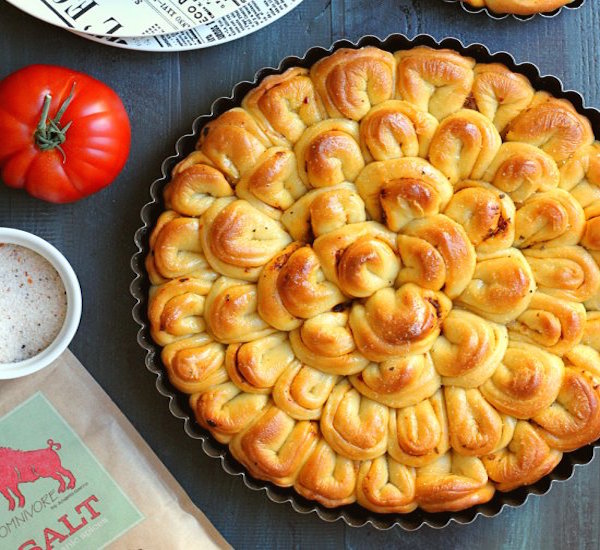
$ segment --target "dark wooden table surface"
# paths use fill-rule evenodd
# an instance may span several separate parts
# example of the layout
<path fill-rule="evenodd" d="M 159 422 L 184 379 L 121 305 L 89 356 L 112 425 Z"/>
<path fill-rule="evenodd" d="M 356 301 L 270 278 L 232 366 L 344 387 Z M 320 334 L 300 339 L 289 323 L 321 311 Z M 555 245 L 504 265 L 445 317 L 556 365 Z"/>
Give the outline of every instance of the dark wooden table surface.
<path fill-rule="evenodd" d="M 82 323 L 71 349 L 137 428 L 197 504 L 233 546 L 239 548 L 409 547 L 413 550 L 424 548 L 598 548 L 600 544 L 600 462 L 577 469 L 574 479 L 556 486 L 543 498 L 533 497 L 520 509 L 508 509 L 494 519 L 479 518 L 469 526 L 452 525 L 441 531 L 425 528 L 410 534 L 397 529 L 381 533 L 371 528 L 352 529 L 339 522 L 327 525 L 314 515 L 301 516 L 288 505 L 272 504 L 264 494 L 252 492 L 238 479 L 225 474 L 218 462 L 203 455 L 198 443 L 185 436 L 181 422 L 170 416 L 166 400 L 155 391 L 154 378 L 143 366 L 144 354 L 136 343 L 136 327 L 130 313 L 133 302 L 128 289 L 132 276 L 128 263 L 134 251 L 133 235 L 139 224 L 139 210 L 148 198 L 148 185 L 157 177 L 162 159 L 173 151 L 176 138 L 186 132 L 195 116 L 207 112 L 214 98 L 228 94 L 236 81 L 251 79 L 258 68 L 275 64 L 286 55 L 300 55 L 312 45 L 327 45 L 343 36 L 353 40 L 367 33 L 383 36 L 393 32 L 459 37 L 464 43 L 483 42 L 493 51 L 508 50 L 520 61 L 534 61 L 544 73 L 556 74 L 568 88 L 582 91 L 588 105 L 600 107 L 600 17 L 597 0 L 589 0 L 582 10 L 563 12 L 558 18 L 521 23 L 514 20 L 492 21 L 484 15 L 467 15 L 457 6 L 434 0 L 305 0 L 302 5 L 270 27 L 237 41 L 216 48 L 176 54 L 152 54 L 119 50 L 93 43 L 31 18 L 0 0 L 0 78 L 30 63 L 61 64 L 87 72 L 113 86 L 123 98 L 133 124 L 133 144 L 128 166 L 116 182 L 104 192 L 73 205 L 53 206 L 0 186 L 0 225 L 31 231 L 52 242 L 66 255 L 81 279 L 84 303 Z"/>

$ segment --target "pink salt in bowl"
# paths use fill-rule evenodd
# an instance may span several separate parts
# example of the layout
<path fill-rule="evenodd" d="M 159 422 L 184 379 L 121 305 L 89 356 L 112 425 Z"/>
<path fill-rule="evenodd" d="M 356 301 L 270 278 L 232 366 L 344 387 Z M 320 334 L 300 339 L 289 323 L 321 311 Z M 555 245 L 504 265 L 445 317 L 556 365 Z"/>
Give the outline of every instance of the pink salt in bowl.
<path fill-rule="evenodd" d="M 0 244 L 21 247 L 35 253 L 48 262 L 58 275 L 62 283 L 66 300 L 66 309 L 62 323 L 58 332 L 49 343 L 40 349 L 32 356 L 3 363 L 4 358 L 0 358 L 0 379 L 10 379 L 25 376 L 38 371 L 50 365 L 65 351 L 72 340 L 78 328 L 80 322 L 82 309 L 82 299 L 81 290 L 78 279 L 72 267 L 66 259 L 54 246 L 37 236 L 20 230 L 0 227 Z M 4 321 L 8 327 L 5 319 L 0 319 L 0 330 Z M 0 292 L 6 292 L 5 289 L 0 288 Z M 35 339 L 35 333 L 30 335 Z M 15 309 L 19 308 L 17 302 Z M 56 288 L 62 292 L 62 288 Z M 15 315 L 20 314 L 16 310 Z M 27 342 L 31 344 L 36 342 Z"/>

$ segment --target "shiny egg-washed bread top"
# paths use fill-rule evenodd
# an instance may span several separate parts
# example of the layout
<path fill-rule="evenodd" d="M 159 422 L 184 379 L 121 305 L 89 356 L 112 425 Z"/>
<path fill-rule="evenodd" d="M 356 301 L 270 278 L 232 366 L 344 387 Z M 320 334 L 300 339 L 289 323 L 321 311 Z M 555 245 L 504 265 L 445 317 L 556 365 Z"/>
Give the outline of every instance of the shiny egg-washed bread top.
<path fill-rule="evenodd" d="M 164 193 L 166 209 L 151 233 L 147 268 L 151 283 L 149 314 L 152 338 L 163 348 L 162 359 L 172 385 L 188 395 L 197 421 L 229 449 L 254 477 L 285 486 L 329 508 L 355 502 L 377 513 L 407 513 L 418 507 L 431 512 L 460 510 L 490 500 L 495 493 L 534 483 L 555 468 L 563 454 L 600 438 L 600 150 L 588 121 L 567 101 L 533 89 L 526 78 L 498 64 L 482 64 L 452 51 L 418 47 L 393 54 L 368 46 L 362 49 L 340 49 L 308 69 L 296 68 L 265 78 L 235 107 L 201 129 L 197 149 L 175 167 Z"/>
<path fill-rule="evenodd" d="M 470 5 L 479 8 L 486 7 L 496 13 L 509 13 L 519 15 L 530 15 L 540 13 L 547 13 L 573 2 L 575 0 L 462 0 Z"/>

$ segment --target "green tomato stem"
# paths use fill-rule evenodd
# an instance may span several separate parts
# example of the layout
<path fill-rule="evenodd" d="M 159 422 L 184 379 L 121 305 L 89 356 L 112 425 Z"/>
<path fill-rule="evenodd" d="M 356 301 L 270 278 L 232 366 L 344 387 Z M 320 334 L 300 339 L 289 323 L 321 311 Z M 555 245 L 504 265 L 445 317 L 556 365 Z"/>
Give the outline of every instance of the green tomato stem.
<path fill-rule="evenodd" d="M 58 111 L 53 119 L 48 120 L 49 111 L 52 99 L 50 94 L 45 95 L 41 116 L 34 135 L 36 146 L 42 151 L 47 151 L 55 149 L 59 150 L 63 157 L 63 164 L 66 160 L 66 155 L 61 146 L 66 140 L 66 133 L 72 124 L 72 120 L 61 128 L 60 121 L 66 110 L 73 99 L 76 83 L 74 82 L 69 95 L 60 107 Z"/>

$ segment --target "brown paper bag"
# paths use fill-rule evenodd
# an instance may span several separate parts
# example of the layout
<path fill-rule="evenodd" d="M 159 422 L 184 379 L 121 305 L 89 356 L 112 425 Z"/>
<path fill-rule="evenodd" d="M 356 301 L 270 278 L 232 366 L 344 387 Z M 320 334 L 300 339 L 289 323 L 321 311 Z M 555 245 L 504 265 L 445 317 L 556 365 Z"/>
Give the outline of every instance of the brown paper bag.
<path fill-rule="evenodd" d="M 0 382 L 0 548 L 19 550 L 91 548 L 139 549 L 194 549 L 229 548 L 227 543 L 189 498 L 122 413 L 72 354 L 68 351 L 52 365 L 30 377 Z"/>

